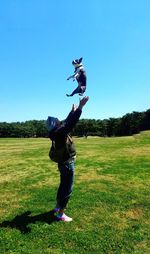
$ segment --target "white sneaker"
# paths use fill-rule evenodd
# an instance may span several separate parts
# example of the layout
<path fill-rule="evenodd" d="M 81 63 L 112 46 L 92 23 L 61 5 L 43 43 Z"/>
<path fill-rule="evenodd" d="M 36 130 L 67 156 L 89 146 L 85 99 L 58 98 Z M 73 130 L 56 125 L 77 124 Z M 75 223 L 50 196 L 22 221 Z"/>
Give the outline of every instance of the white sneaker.
<path fill-rule="evenodd" d="M 72 218 L 67 216 L 67 215 L 64 214 L 66 213 L 60 214 L 60 212 L 57 216 L 58 219 L 62 221 L 69 222 L 73 221 L 72 220 Z"/>

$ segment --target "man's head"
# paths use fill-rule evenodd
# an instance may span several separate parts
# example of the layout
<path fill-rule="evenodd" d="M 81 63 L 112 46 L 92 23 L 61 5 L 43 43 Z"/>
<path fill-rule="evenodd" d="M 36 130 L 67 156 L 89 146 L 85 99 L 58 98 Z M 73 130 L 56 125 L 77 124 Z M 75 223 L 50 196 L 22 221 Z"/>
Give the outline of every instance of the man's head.
<path fill-rule="evenodd" d="M 49 132 L 53 130 L 55 127 L 59 126 L 60 122 L 59 119 L 54 117 L 48 116 L 47 121 L 47 127 Z"/>

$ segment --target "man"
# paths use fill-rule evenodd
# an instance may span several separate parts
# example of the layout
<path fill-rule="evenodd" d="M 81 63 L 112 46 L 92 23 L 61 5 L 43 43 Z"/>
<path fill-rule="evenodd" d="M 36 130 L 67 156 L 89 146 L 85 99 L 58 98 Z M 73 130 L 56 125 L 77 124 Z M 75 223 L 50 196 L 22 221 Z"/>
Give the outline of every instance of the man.
<path fill-rule="evenodd" d="M 67 149 L 67 155 L 65 154 L 66 158 L 65 156 L 64 160 L 60 153 L 61 160 L 58 163 L 58 167 L 60 174 L 60 184 L 57 192 L 57 196 L 56 201 L 57 201 L 56 206 L 53 210 L 54 214 L 56 211 L 57 215 L 57 218 L 62 221 L 69 222 L 73 219 L 69 217 L 63 212 L 66 207 L 72 192 L 73 183 L 74 179 L 74 161 L 76 153 L 72 140 L 69 146 L 69 149 Z M 47 122 L 47 124 L 49 132 L 49 137 L 52 141 L 52 144 L 54 141 L 56 150 L 61 151 L 66 147 L 66 142 L 68 138 L 68 135 L 72 130 L 74 128 L 80 117 L 82 112 L 82 109 L 85 105 L 89 99 L 87 96 L 80 100 L 79 105 L 80 106 L 77 106 L 73 105 L 71 111 L 65 121 L 61 122 L 57 118 L 53 117 L 48 117 Z"/>

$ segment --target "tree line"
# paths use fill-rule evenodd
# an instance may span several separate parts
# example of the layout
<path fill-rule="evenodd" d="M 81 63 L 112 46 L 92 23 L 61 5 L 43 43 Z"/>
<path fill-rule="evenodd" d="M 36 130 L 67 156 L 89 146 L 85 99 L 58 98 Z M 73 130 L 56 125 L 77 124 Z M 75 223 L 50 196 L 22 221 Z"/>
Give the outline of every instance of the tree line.
<path fill-rule="evenodd" d="M 88 119 L 80 119 L 76 126 L 72 132 L 72 135 L 80 137 L 85 136 L 85 137 L 90 136 L 110 137 L 113 136 L 127 136 L 139 133 L 141 131 L 150 130 L 150 108 L 146 111 L 142 112 L 136 112 L 128 113 L 122 117 L 118 118 L 111 118 L 102 120 Z M 48 137 L 48 133 L 45 120 L 29 120 L 31 121 L 19 122 L 14 122 L 10 123 L 4 122 L 0 122 L 0 138 L 7 138 L 11 137 L 20 138 L 25 137 L 23 138 L 34 137 Z"/>

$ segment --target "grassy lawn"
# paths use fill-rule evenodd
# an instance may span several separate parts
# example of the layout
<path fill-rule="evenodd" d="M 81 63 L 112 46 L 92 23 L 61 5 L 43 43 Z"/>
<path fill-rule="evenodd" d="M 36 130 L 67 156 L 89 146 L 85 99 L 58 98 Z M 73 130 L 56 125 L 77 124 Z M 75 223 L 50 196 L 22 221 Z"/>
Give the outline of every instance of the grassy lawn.
<path fill-rule="evenodd" d="M 0 139 L 0 253 L 19 254 L 45 254 L 49 253 L 54 254 L 94 254 L 128 254 L 150 254 L 150 132 L 142 132 L 141 134 L 130 137 L 110 138 L 100 138 L 96 137 L 82 138 L 75 139 L 78 154 L 75 166 L 75 179 L 74 190 L 67 209 L 67 214 L 73 218 L 72 223 L 57 222 L 55 218 L 50 211 L 55 206 L 55 197 L 59 181 L 59 175 L 56 164 L 49 161 L 48 154 L 50 144 L 48 139 Z"/>

